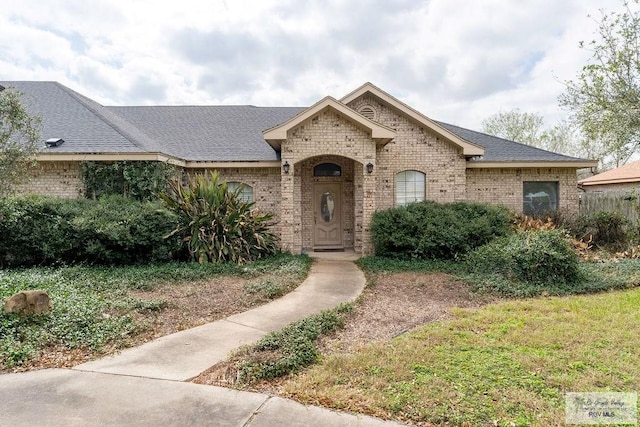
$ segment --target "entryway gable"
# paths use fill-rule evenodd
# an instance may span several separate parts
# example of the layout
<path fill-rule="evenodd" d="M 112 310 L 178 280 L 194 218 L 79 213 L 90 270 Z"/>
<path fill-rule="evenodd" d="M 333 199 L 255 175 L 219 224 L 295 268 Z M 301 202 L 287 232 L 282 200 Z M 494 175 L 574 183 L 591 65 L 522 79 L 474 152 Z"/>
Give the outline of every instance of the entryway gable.
<path fill-rule="evenodd" d="M 390 106 L 395 110 L 424 126 L 439 136 L 460 148 L 465 157 L 482 156 L 484 153 L 484 148 L 465 140 L 424 115 L 371 83 L 368 82 L 339 100 L 340 102 L 364 114 L 369 116 L 370 119 L 375 120 L 374 114 L 368 110 L 366 105 L 355 107 L 358 100 L 366 96 L 372 96 L 378 99 L 382 103 Z"/>
<path fill-rule="evenodd" d="M 301 112 L 284 123 L 275 127 L 263 131 L 263 135 L 265 139 L 275 150 L 279 151 L 283 141 L 287 139 L 291 131 L 310 119 L 313 121 L 314 117 L 325 111 L 330 110 L 345 117 L 348 120 L 367 131 L 372 139 L 376 141 L 376 143 L 384 145 L 390 141 L 395 137 L 395 132 L 389 128 L 373 121 L 358 113 L 332 97 L 327 96 L 312 106 Z"/>

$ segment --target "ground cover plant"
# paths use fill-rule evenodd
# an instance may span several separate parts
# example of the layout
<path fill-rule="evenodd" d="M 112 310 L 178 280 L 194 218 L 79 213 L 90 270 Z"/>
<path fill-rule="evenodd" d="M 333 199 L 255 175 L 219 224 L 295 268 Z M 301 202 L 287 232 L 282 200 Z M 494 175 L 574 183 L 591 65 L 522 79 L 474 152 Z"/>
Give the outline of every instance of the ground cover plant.
<path fill-rule="evenodd" d="M 0 270 L 0 303 L 16 292 L 31 289 L 40 289 L 48 291 L 53 304 L 52 312 L 33 316 L 25 316 L 0 312 L 0 371 L 30 369 L 40 367 L 69 366 L 179 330 L 195 326 L 240 312 L 291 290 L 305 278 L 310 265 L 309 257 L 281 255 L 241 266 L 234 264 L 200 264 L 172 263 L 146 266 L 104 267 L 78 266 Z M 265 283 L 271 283 L 265 290 L 261 285 Z"/>
<path fill-rule="evenodd" d="M 478 308 L 465 309 L 451 308 L 460 302 L 449 304 L 449 313 L 439 322 L 434 322 L 392 338 L 387 337 L 354 346 L 338 343 L 325 350 L 320 363 L 302 372 L 261 388 L 305 402 L 419 424 L 450 425 L 564 425 L 564 393 L 568 391 L 636 391 L 640 385 L 640 290 L 635 288 L 640 281 L 640 260 L 622 260 L 614 263 L 587 263 L 590 280 L 621 290 L 599 294 L 500 301 Z M 391 279 L 394 291 L 410 282 L 429 283 L 436 273 L 428 272 L 429 266 L 418 266 L 418 273 L 388 271 L 393 261 L 371 263 L 365 259 L 359 264 L 376 266 L 367 273 L 376 277 L 371 292 Z M 376 329 L 375 318 L 367 318 L 364 325 L 354 326 L 349 318 L 345 327 L 355 329 Z M 448 288 L 462 289 L 470 285 L 450 276 Z M 440 292 L 431 287 L 423 290 L 437 299 Z M 402 304 L 407 295 L 399 291 L 395 304 Z"/>

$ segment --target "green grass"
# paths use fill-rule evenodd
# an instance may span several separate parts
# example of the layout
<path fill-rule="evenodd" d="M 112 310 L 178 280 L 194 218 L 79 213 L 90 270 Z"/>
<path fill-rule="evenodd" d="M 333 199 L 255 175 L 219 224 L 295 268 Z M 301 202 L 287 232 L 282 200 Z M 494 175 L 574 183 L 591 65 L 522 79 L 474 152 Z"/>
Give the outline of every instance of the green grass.
<path fill-rule="evenodd" d="M 456 309 L 452 319 L 433 323 L 383 344 L 377 342 L 351 355 L 328 355 L 318 364 L 284 384 L 284 392 L 310 404 L 320 402 L 331 407 L 414 422 L 459 425 L 467 421 L 471 425 L 530 426 L 564 425 L 564 392 L 599 391 L 634 392 L 640 390 L 640 288 L 586 295 L 513 300 L 493 304 L 480 309 Z M 640 261 L 627 260 L 614 263 L 587 264 L 582 266 L 589 274 L 578 291 L 590 292 L 607 288 L 623 288 L 637 285 L 640 275 Z"/>
<path fill-rule="evenodd" d="M 0 311 L 0 367 L 9 368 L 19 366 L 36 357 L 43 348 L 50 346 L 59 346 L 69 349 L 81 347 L 89 347 L 98 352 L 107 344 L 126 348 L 130 337 L 140 331 L 142 326 L 134 321 L 133 312 L 157 311 L 165 309 L 168 302 L 161 300 L 144 301 L 130 297 L 128 291 L 135 289 L 150 289 L 159 284 L 192 282 L 222 275 L 233 275 L 250 278 L 257 278 L 266 273 L 275 274 L 289 282 L 292 277 L 301 280 L 308 272 L 311 260 L 307 257 L 280 255 L 265 260 L 240 266 L 228 264 L 217 264 L 175 263 L 159 265 L 119 267 L 86 267 L 38 268 L 7 270 L 0 270 L 0 302 L 21 290 L 38 289 L 47 290 L 54 308 L 51 312 L 33 316 L 21 316 Z"/>

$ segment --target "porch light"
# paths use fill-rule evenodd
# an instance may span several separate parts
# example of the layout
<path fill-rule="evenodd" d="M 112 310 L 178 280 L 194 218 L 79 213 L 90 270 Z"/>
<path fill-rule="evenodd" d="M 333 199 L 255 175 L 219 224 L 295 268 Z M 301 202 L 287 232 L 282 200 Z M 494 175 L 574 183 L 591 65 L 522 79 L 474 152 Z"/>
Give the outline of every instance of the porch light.
<path fill-rule="evenodd" d="M 371 174 L 373 171 L 374 165 L 370 162 L 368 163 L 367 163 L 366 167 L 367 173 Z"/>
<path fill-rule="evenodd" d="M 283 165 L 283 170 L 285 174 L 288 174 L 290 170 L 290 166 L 288 162 L 289 161 L 285 161 L 285 163 Z"/>

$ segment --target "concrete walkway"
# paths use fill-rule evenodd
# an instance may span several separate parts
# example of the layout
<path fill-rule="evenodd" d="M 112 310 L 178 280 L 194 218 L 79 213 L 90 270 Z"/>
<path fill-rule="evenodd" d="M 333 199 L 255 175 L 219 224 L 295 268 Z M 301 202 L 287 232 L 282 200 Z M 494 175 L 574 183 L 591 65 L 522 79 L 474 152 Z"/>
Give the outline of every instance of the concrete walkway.
<path fill-rule="evenodd" d="M 253 426 L 393 426 L 398 424 L 369 417 L 340 413 L 323 408 L 302 405 L 294 401 L 257 393 L 244 392 L 218 387 L 200 385 L 186 382 L 226 357 L 229 352 L 242 345 L 254 342 L 269 332 L 280 329 L 291 322 L 355 299 L 363 290 L 365 283 L 364 275 L 353 263 L 335 254 L 315 261 L 308 278 L 296 290 L 273 302 L 215 322 L 160 338 L 139 347 L 128 349 L 117 355 L 86 363 L 71 369 L 52 369 L 15 374 L 0 375 L 0 425 L 27 426 L 37 425 L 48 426 Z"/>

